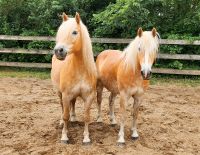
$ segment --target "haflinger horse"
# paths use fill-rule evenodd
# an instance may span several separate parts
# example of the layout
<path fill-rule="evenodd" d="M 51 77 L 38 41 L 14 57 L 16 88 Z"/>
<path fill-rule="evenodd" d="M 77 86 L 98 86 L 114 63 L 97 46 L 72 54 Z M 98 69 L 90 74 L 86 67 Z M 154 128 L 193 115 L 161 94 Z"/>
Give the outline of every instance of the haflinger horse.
<path fill-rule="evenodd" d="M 136 123 L 138 117 L 139 107 L 141 103 L 142 96 L 144 92 L 147 88 L 149 84 L 149 79 L 151 75 L 151 71 L 152 65 L 156 58 L 159 46 L 159 35 L 154 27 L 151 31 L 145 31 L 143 32 L 142 28 L 139 28 L 136 37 L 123 52 L 116 50 L 105 50 L 99 54 L 96 60 L 97 71 L 98 75 L 97 80 L 97 95 L 98 113 L 97 122 L 102 122 L 101 114 L 101 110 L 102 92 L 104 87 L 111 92 L 109 99 L 110 116 L 111 124 L 116 124 L 116 121 L 114 113 L 114 101 L 117 94 L 121 95 L 120 96 L 120 127 L 118 143 L 121 144 L 125 144 L 124 133 L 126 104 L 131 97 L 135 98 L 134 99 L 132 114 L 133 118 L 132 123 L 132 139 L 138 138 Z"/>
<path fill-rule="evenodd" d="M 97 73 L 93 55 L 91 40 L 88 31 L 86 27 L 83 23 L 78 13 L 76 13 L 75 18 L 70 18 L 63 12 L 63 21 L 58 30 L 56 38 L 56 44 L 54 50 L 54 54 L 52 58 L 52 64 L 51 77 L 53 85 L 55 86 L 58 92 L 58 96 L 60 97 L 60 101 L 62 109 L 63 129 L 62 131 L 61 142 L 68 143 L 69 140 L 67 135 L 68 129 L 68 122 L 70 118 L 73 122 L 75 119 L 75 102 L 77 97 L 81 97 L 84 102 L 84 118 L 85 124 L 83 136 L 84 136 L 83 141 L 84 144 L 90 143 L 89 132 L 88 127 L 90 119 L 90 108 L 93 101 L 96 95 L 96 85 Z"/>

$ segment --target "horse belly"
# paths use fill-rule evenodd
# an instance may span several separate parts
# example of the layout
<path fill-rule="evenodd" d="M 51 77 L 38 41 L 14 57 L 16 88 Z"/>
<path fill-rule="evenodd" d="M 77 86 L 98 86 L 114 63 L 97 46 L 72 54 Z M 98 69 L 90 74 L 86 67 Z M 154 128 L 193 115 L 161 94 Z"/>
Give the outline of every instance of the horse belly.
<path fill-rule="evenodd" d="M 100 79 L 104 87 L 111 92 L 117 94 L 119 93 L 118 87 L 117 80 L 116 80 L 112 78 L 101 77 Z"/>

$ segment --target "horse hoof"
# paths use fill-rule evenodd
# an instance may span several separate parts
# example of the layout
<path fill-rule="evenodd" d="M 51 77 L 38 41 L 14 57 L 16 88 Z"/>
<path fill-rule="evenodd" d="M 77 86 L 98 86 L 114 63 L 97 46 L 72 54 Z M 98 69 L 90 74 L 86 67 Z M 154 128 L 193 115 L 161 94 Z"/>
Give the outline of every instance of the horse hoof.
<path fill-rule="evenodd" d="M 58 127 L 59 129 L 63 129 L 64 124 L 59 124 Z"/>
<path fill-rule="evenodd" d="M 111 121 L 111 125 L 117 125 L 117 121 L 114 119 L 109 120 Z"/>
<path fill-rule="evenodd" d="M 134 141 L 138 139 L 140 137 L 132 137 L 130 138 Z"/>
<path fill-rule="evenodd" d="M 125 147 L 126 146 L 125 142 L 119 142 L 118 141 L 117 146 L 121 147 Z"/>
<path fill-rule="evenodd" d="M 110 124 L 111 127 L 114 127 L 118 124 Z"/>
<path fill-rule="evenodd" d="M 69 140 L 61 140 L 61 143 L 65 144 L 69 144 Z"/>
<path fill-rule="evenodd" d="M 83 142 L 82 144 L 83 146 L 87 146 L 91 145 L 91 142 Z"/>
<path fill-rule="evenodd" d="M 71 117 L 70 120 L 72 122 L 77 122 L 77 121 L 76 117 Z"/>
<path fill-rule="evenodd" d="M 102 123 L 103 122 L 102 118 L 98 118 L 97 121 L 98 123 Z"/>

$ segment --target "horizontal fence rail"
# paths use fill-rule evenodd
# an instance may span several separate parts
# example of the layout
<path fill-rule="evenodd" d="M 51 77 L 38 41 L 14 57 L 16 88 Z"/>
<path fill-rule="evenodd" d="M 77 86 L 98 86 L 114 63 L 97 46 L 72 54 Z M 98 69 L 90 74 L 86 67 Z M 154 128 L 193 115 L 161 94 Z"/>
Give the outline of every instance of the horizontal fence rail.
<path fill-rule="evenodd" d="M 11 67 L 18 67 L 33 68 L 51 68 L 51 64 L 49 63 L 33 63 L 19 62 L 1 62 L 0 60 L 0 66 Z"/>
<path fill-rule="evenodd" d="M 0 62 L 0 66 L 13 67 L 18 67 L 35 68 L 48 68 L 50 69 L 51 67 L 51 63 L 33 63 L 17 62 Z M 152 72 L 155 73 L 165 74 L 169 74 L 186 75 L 200 75 L 200 70 L 183 70 L 173 69 L 157 68 L 153 68 Z"/>
<path fill-rule="evenodd" d="M 6 48 L 2 48 L 1 50 L 0 48 L 0 53 L 14 53 L 29 54 L 53 54 L 53 51 L 51 50 L 47 50 L 31 49 L 22 49 Z M 200 60 L 200 55 L 196 55 L 182 54 L 165 54 L 159 53 L 157 58 L 160 59 L 168 59 L 183 60 Z"/>
<path fill-rule="evenodd" d="M 47 36 L 14 36 L 4 35 L 0 35 L 0 40 L 11 40 L 18 41 L 16 40 L 23 41 L 55 41 L 55 37 Z"/>
<path fill-rule="evenodd" d="M 4 40 L 25 41 L 55 41 L 55 37 L 47 36 L 18 36 L 0 35 L 0 40 Z M 51 64 L 49 63 L 35 63 L 15 62 L 4 62 L 0 61 L 0 66 L 18 67 L 35 68 L 51 68 Z M 6 48 L 0 48 L 0 53 L 10 53 L 15 54 L 13 53 L 30 54 L 53 54 L 52 50 L 48 50 L 30 49 L 26 49 Z M 159 53 L 158 55 L 158 59 L 163 59 L 184 60 L 189 60 L 200 61 L 200 55 L 186 54 L 167 54 Z M 153 68 L 153 73 L 167 74 L 171 74 L 194 75 L 200 75 L 200 70 L 183 70 L 173 69 L 157 68 Z M 92 42 L 95 43 L 101 43 L 126 44 L 130 43 L 132 39 L 126 39 L 106 38 L 92 38 Z M 159 44 L 170 45 L 200 45 L 200 41 L 176 40 L 161 39 Z"/>
<path fill-rule="evenodd" d="M 7 48 L 2 48 L 1 50 L 0 48 L 0 53 L 14 53 L 29 54 L 45 54 L 43 55 L 48 54 L 52 54 L 52 50 L 46 50 L 32 49 L 21 49 Z"/>
<path fill-rule="evenodd" d="M 12 40 L 29 41 L 55 41 L 55 37 L 47 36 L 14 36 L 4 35 L 0 35 L 0 40 Z M 131 42 L 132 40 L 133 39 L 110 38 L 92 38 L 92 42 L 95 43 L 112 43 L 127 44 Z M 197 41 L 181 40 L 173 40 L 165 39 L 161 39 L 160 42 L 160 44 L 173 45 L 200 45 L 200 41 L 196 40 Z"/>
<path fill-rule="evenodd" d="M 171 69 L 157 68 L 153 68 L 153 72 L 152 70 L 153 73 L 165 74 L 169 74 L 184 75 L 200 75 L 200 70 L 185 70 Z"/>

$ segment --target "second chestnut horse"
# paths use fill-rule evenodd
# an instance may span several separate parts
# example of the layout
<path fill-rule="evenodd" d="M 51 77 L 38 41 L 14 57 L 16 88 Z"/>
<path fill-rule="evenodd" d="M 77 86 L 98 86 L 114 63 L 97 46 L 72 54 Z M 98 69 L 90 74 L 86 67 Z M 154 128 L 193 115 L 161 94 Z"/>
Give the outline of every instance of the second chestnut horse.
<path fill-rule="evenodd" d="M 125 120 L 126 110 L 126 105 L 129 99 L 132 97 L 134 98 L 134 102 L 132 112 L 133 119 L 132 122 L 132 139 L 138 138 L 136 123 L 138 115 L 139 107 L 141 103 L 141 98 L 149 84 L 149 77 L 150 79 L 152 65 L 156 59 L 157 53 L 159 46 L 159 39 L 158 34 L 155 28 L 152 29 L 152 31 L 143 31 L 140 27 L 137 32 L 137 36 L 136 37 L 123 52 L 115 50 L 107 50 L 100 53 L 97 58 L 96 63 L 98 75 L 97 86 L 97 94 L 98 112 L 98 116 L 97 121 L 100 122 L 102 121 L 101 115 L 101 111 L 102 91 L 104 87 L 108 89 L 111 93 L 109 99 L 110 115 L 111 123 L 116 124 L 114 112 L 114 100 L 117 94 L 121 95 L 120 96 L 120 111 L 121 115 L 120 120 L 120 127 L 118 143 L 121 144 L 125 144 L 124 133 Z"/>

